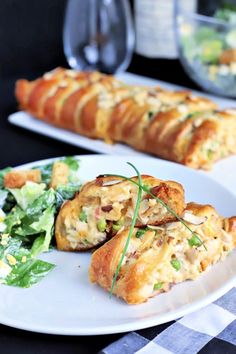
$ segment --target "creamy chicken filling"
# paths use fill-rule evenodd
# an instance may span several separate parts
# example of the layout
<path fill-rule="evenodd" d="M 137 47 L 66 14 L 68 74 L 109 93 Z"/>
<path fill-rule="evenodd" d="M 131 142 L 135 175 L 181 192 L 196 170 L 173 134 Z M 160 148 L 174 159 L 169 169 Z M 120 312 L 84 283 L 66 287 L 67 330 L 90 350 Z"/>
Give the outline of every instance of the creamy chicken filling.
<path fill-rule="evenodd" d="M 170 242 L 169 249 L 172 250 L 171 254 L 166 253 L 165 261 L 161 263 L 161 267 L 155 269 L 154 276 L 155 279 L 152 278 L 153 286 L 152 293 L 148 296 L 151 296 L 157 292 L 169 290 L 170 286 L 188 279 L 193 280 L 197 278 L 200 274 L 212 265 L 225 258 L 230 251 L 234 248 L 233 236 L 217 226 L 207 221 L 206 221 L 200 229 L 196 225 L 188 224 L 191 228 L 198 233 L 205 245 L 206 249 L 202 246 L 193 246 L 189 241 L 189 234 L 185 227 L 178 222 L 173 223 L 171 224 L 176 224 L 176 227 L 170 231 L 166 230 L 165 237 L 169 238 Z M 212 232 L 215 236 L 208 237 Z M 204 229 L 204 228 L 208 229 L 208 233 Z M 180 239 L 179 235 L 183 235 Z"/>
<path fill-rule="evenodd" d="M 135 234 L 131 239 L 128 249 L 123 261 L 121 273 L 125 275 L 128 270 L 135 262 L 143 257 L 147 259 L 155 259 L 155 264 L 147 282 L 139 288 L 140 295 L 146 298 L 153 296 L 157 293 L 169 290 L 172 285 L 188 279 L 193 280 L 197 278 L 202 272 L 220 260 L 224 259 L 229 252 L 234 248 L 234 243 L 233 236 L 221 228 L 221 223 L 214 222 L 214 215 L 209 219 L 199 216 L 193 215 L 193 222 L 196 224 L 186 223 L 198 235 L 204 245 L 200 245 L 197 241 L 180 221 L 169 223 L 164 226 L 153 227 L 149 226 L 143 229 L 136 229 Z"/>

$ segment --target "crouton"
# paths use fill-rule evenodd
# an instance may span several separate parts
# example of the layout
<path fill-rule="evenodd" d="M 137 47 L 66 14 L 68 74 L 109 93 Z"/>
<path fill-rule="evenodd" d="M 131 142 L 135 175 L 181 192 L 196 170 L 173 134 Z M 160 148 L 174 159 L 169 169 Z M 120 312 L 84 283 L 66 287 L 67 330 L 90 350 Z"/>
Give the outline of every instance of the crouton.
<path fill-rule="evenodd" d="M 69 169 L 68 165 L 63 162 L 59 162 L 59 161 L 53 164 L 52 174 L 51 178 L 50 187 L 54 188 L 55 189 L 60 185 L 64 185 L 68 183 L 69 175 Z"/>
<path fill-rule="evenodd" d="M 9 188 L 19 188 L 23 187 L 26 183 L 28 181 L 39 183 L 41 182 L 41 171 L 36 169 L 32 170 L 26 170 L 16 171 L 14 170 L 9 172 L 5 174 L 4 179 L 4 187 Z"/>

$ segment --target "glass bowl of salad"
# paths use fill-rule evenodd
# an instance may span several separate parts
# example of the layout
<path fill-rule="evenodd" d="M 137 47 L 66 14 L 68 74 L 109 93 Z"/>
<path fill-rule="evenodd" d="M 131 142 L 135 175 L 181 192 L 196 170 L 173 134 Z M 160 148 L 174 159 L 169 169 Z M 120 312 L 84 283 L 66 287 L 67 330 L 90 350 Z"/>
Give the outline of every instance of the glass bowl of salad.
<path fill-rule="evenodd" d="M 189 75 L 199 86 L 208 91 L 217 94 L 232 97 L 236 97 L 236 6 L 230 5 L 223 8 L 219 8 L 213 12 L 212 16 L 208 16 L 197 13 L 188 13 L 181 5 L 181 1 L 176 1 L 175 16 L 176 36 L 180 60 L 184 68 Z"/>

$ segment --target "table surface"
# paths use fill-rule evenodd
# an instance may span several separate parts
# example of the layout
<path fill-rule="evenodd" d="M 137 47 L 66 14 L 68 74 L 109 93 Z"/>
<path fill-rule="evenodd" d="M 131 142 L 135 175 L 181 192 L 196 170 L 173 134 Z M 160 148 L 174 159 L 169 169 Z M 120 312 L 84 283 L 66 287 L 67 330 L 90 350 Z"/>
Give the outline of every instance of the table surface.
<path fill-rule="evenodd" d="M 1 83 L 0 106 L 0 169 L 9 166 L 16 166 L 28 162 L 52 157 L 70 155 L 88 154 L 92 152 L 45 137 L 36 134 L 11 125 L 7 121 L 7 116 L 18 109 L 14 97 L 14 86 L 17 76 L 10 79 L 4 79 Z M 69 354 L 78 353 L 97 353 L 102 349 L 122 336 L 124 334 L 85 337 L 87 336 L 62 336 L 48 335 L 28 332 L 0 325 L 0 348 L 4 348 L 4 354 L 22 354 L 65 353 Z M 199 89 L 186 75 L 177 60 L 153 60 L 150 65 L 147 59 L 134 56 L 129 69 L 132 72 L 195 89 Z M 166 325 L 164 324 L 153 330 L 162 332 Z M 205 347 L 203 353 L 211 353 L 211 347 Z M 36 73 L 29 73 L 32 77 L 43 74 L 40 72 Z M 147 330 L 142 330 L 141 333 Z"/>

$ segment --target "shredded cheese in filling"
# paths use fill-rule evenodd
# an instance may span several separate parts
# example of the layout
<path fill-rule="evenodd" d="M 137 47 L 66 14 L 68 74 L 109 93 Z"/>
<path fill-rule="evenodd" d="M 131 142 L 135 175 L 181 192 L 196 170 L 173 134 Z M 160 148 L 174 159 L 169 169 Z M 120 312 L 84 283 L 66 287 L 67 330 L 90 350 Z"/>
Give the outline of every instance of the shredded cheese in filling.
<path fill-rule="evenodd" d="M 124 259 L 120 272 L 121 276 L 117 282 L 117 289 L 121 288 L 130 269 L 137 263 L 141 269 L 143 262 L 143 271 L 145 275 L 142 282 L 138 283 L 136 290 L 143 299 L 154 296 L 157 292 L 168 291 L 172 285 L 187 280 L 195 280 L 201 273 L 220 260 L 223 260 L 234 247 L 234 239 L 233 235 L 225 231 L 220 223 L 216 222 L 214 215 L 207 219 L 201 224 L 197 225 L 185 222 L 199 237 L 206 247 L 206 250 L 203 245 L 191 247 L 189 241 L 193 235 L 182 223 L 178 221 L 159 226 L 157 230 L 148 229 L 141 237 L 132 236 L 129 247 Z M 157 289 L 154 288 L 157 283 Z"/>

